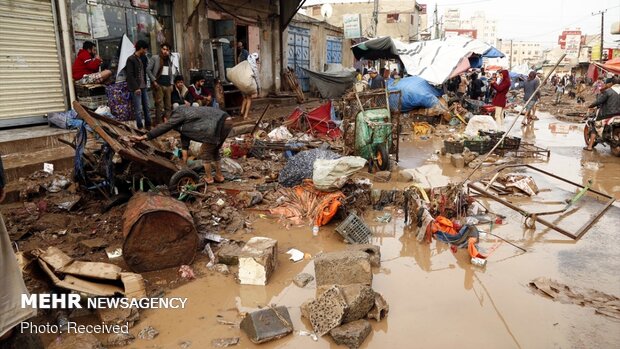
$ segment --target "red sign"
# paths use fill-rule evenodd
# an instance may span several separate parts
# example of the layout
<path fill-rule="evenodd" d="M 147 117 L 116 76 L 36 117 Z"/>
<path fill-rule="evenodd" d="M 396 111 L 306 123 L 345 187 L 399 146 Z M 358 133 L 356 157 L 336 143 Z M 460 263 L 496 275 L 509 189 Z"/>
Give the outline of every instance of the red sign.
<path fill-rule="evenodd" d="M 446 37 L 457 36 L 466 36 L 472 38 L 477 38 L 477 30 L 473 29 L 445 29 L 445 35 Z"/>
<path fill-rule="evenodd" d="M 585 36 L 582 36 L 580 30 L 572 30 L 568 31 L 563 31 L 561 35 L 558 38 L 558 44 L 560 45 L 561 49 L 565 49 L 566 47 L 566 40 L 567 36 L 574 36 L 576 35 L 581 37 L 580 44 L 583 45 L 585 44 Z"/>

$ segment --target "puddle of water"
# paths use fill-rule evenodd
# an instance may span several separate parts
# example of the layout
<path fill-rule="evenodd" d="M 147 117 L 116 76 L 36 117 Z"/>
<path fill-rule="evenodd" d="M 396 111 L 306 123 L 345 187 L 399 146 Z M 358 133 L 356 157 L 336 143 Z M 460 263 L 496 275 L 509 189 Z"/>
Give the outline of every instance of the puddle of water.
<path fill-rule="evenodd" d="M 434 241 L 430 244 L 417 242 L 412 231 L 406 228 L 396 209 L 386 208 L 393 218 L 389 223 L 374 223 L 374 218 L 385 212 L 370 212 L 365 218 L 373 230 L 372 243 L 381 246 L 382 266 L 374 271 L 373 288 L 384 295 L 390 306 L 388 317 L 380 323 L 371 320 L 373 330 L 362 348 L 399 348 L 411 346 L 437 348 L 452 346 L 468 347 L 535 348 L 566 347 L 615 347 L 620 341 L 620 325 L 586 308 L 553 302 L 529 291 L 527 284 L 536 277 L 545 276 L 570 285 L 593 288 L 620 296 L 620 252 L 620 236 L 616 233 L 620 220 L 620 208 L 613 206 L 580 241 L 576 242 L 540 225 L 534 230 L 524 229 L 520 214 L 493 201 L 482 201 L 494 211 L 507 216 L 507 224 L 494 226 L 491 231 L 527 249 L 526 254 L 490 235 L 482 239 L 480 246 L 487 249 L 496 248 L 483 269 L 471 265 L 465 249 L 453 254 L 446 244 Z M 236 234 L 230 237 L 247 240 L 253 235 L 278 239 L 278 268 L 267 286 L 238 285 L 233 277 L 212 273 L 169 292 L 166 297 L 189 297 L 188 309 L 144 311 L 133 333 L 151 324 L 161 333 L 152 341 L 136 340 L 129 348 L 178 348 L 181 341 L 192 341 L 192 348 L 209 347 L 213 338 L 241 336 L 240 348 L 256 348 L 240 330 L 216 323 L 218 314 L 230 322 L 238 318 L 238 314 L 273 304 L 288 306 L 296 330 L 311 330 L 310 324 L 301 317 L 299 306 L 306 300 L 314 297 L 316 284 L 312 282 L 303 290 L 292 284 L 292 278 L 300 272 L 315 273 L 312 261 L 290 262 L 285 252 L 292 247 L 315 256 L 319 252 L 337 251 L 346 248 L 333 226 L 322 228 L 318 237 L 312 237 L 311 226 L 286 229 L 273 220 L 254 217 L 254 234 Z M 549 123 L 562 124 L 539 112 L 541 118 L 530 131 L 517 129 L 513 133 L 551 147 L 552 153 L 548 162 L 535 162 L 537 166 L 582 184 L 593 178 L 595 189 L 620 197 L 620 161 L 604 151 L 583 154 L 580 131 L 569 124 L 568 133 L 552 132 Z M 441 148 L 441 139 L 401 143 L 401 168 L 413 168 L 426 164 L 433 150 Z M 539 187 L 554 189 L 536 196 L 537 204 L 525 203 L 531 210 L 548 209 L 544 202 L 559 202 L 574 195 L 575 189 L 538 176 Z M 292 335 L 260 346 L 262 348 L 337 348 L 328 335 L 315 342 L 308 336 Z M 579 203 L 580 211 L 566 215 L 564 225 L 581 226 L 600 205 L 587 196 Z M 459 178 L 469 174 L 470 169 L 456 170 L 441 156 L 435 163 L 442 167 L 443 175 Z M 605 165 L 596 171 L 582 166 L 581 161 L 593 161 Z M 404 183 L 376 183 L 377 188 L 404 187 Z M 490 225 L 479 225 L 483 231 L 490 231 Z"/>

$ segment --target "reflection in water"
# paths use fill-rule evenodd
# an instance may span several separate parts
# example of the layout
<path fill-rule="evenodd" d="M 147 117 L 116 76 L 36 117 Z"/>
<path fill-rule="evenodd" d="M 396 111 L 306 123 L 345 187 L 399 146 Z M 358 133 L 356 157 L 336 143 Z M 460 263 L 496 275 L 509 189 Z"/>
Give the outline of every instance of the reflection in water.
<path fill-rule="evenodd" d="M 503 316 L 500 312 L 498 308 L 490 294 L 490 293 L 486 287 L 478 277 L 477 275 L 474 275 L 477 281 L 483 289 L 487 295 L 488 298 L 498 317 L 506 329 L 508 333 L 513 340 L 519 349 L 523 347 L 520 344 Z"/>

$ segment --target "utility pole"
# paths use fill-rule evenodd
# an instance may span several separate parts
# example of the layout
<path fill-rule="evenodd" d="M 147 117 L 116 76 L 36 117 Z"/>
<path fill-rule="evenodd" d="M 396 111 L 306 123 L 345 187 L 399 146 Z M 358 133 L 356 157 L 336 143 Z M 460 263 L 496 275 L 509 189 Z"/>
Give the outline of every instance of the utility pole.
<path fill-rule="evenodd" d="M 513 41 L 511 38 L 510 43 L 510 55 L 509 68 L 510 72 L 512 70 L 513 54 Z"/>
<path fill-rule="evenodd" d="M 378 20 L 379 4 L 379 0 L 374 0 L 373 19 L 372 17 L 373 25 L 373 37 L 377 37 L 378 25 Z"/>
<path fill-rule="evenodd" d="M 595 13 L 592 13 L 593 16 L 596 15 L 600 14 L 601 16 L 601 23 L 600 42 L 600 54 L 599 61 L 602 62 L 603 62 L 603 53 L 604 33 L 604 13 L 608 10 L 602 10 Z"/>
<path fill-rule="evenodd" d="M 434 14 L 435 34 L 435 39 L 439 39 L 439 30 L 438 13 L 437 4 L 435 4 Z"/>

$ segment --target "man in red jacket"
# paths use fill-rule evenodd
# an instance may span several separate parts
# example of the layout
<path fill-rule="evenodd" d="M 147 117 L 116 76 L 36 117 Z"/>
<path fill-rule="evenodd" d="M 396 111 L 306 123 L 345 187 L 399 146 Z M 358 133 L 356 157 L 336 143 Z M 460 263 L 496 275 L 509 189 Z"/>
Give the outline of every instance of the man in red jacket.
<path fill-rule="evenodd" d="M 84 41 L 82 50 L 80 49 L 74 62 L 72 69 L 73 78 L 76 83 L 83 84 L 97 84 L 105 81 L 112 76 L 112 72 L 108 70 L 99 71 L 102 61 L 96 51 L 96 47 L 94 43 L 90 41 Z"/>

